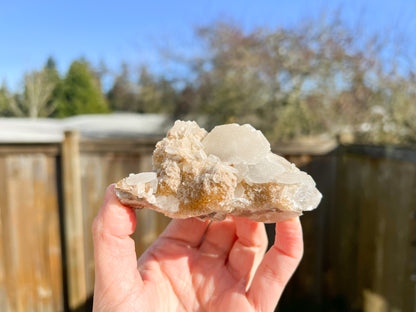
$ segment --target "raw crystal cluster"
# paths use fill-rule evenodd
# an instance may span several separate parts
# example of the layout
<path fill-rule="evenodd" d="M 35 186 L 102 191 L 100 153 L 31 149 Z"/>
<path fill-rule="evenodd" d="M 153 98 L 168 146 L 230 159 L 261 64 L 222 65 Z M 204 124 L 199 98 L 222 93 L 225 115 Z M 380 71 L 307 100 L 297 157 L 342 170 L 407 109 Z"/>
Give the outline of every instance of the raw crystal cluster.
<path fill-rule="evenodd" d="M 323 196 L 316 188 L 314 180 L 307 174 L 285 159 L 271 152 L 270 144 L 261 132 L 248 125 L 228 124 L 215 127 L 209 134 L 194 122 L 176 121 L 165 138 L 157 143 L 153 156 L 154 172 L 131 174 L 117 183 L 115 192 L 122 203 L 133 208 L 151 208 L 173 218 L 197 217 L 203 219 L 222 220 L 229 214 L 246 217 L 261 222 L 277 222 L 300 215 L 305 211 L 315 209 Z"/>

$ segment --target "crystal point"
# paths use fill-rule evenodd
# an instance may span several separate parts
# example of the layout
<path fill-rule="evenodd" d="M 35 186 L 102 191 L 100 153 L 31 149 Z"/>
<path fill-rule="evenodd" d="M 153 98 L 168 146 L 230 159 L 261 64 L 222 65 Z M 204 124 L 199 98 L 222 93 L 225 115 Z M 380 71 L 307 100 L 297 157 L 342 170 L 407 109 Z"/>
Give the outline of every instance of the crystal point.
<path fill-rule="evenodd" d="M 261 132 L 257 130 L 250 125 L 227 124 L 225 125 L 217 126 L 203 139 L 202 143 L 207 154 L 212 154 L 218 156 L 223 161 L 229 163 L 238 163 L 242 162 L 251 163 L 256 163 L 266 155 L 270 150 L 270 144 Z"/>

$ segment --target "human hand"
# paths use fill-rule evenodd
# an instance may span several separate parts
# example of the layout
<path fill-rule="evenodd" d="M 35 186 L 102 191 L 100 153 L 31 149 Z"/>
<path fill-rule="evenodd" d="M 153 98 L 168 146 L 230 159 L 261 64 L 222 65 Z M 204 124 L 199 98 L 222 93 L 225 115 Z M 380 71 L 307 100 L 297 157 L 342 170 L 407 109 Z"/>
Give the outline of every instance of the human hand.
<path fill-rule="evenodd" d="M 245 218 L 232 217 L 220 222 L 206 222 L 193 218 L 172 220 L 166 229 L 141 257 L 137 262 L 134 240 L 129 236 L 135 231 L 136 217 L 133 209 L 126 207 L 119 202 L 114 192 L 114 186 L 110 186 L 106 192 L 104 203 L 94 221 L 93 230 L 95 269 L 94 311 L 273 311 L 289 279 L 299 263 L 303 253 L 303 244 L 301 226 L 298 218 L 277 223 L 275 243 L 265 255 L 267 240 L 264 224 L 255 222 Z"/>

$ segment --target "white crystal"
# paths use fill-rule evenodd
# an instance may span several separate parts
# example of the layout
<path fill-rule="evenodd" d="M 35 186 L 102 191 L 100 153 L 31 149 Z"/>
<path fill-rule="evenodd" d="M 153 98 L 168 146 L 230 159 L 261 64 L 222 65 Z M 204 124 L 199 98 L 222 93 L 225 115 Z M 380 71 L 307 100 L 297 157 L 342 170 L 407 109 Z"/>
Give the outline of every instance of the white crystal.
<path fill-rule="evenodd" d="M 245 190 L 243 186 L 239 183 L 236 187 L 234 193 L 234 197 L 235 199 L 239 198 L 243 198 Z"/>
<path fill-rule="evenodd" d="M 316 188 L 313 179 L 284 158 L 271 152 L 270 144 L 261 132 L 248 125 L 229 124 L 215 127 L 209 134 L 194 122 L 177 121 L 166 137 L 157 144 L 153 156 L 154 172 L 131 175 L 116 184 L 117 194 L 123 203 L 137 207 L 147 207 L 158 210 L 171 217 L 180 218 L 195 216 L 222 219 L 229 213 L 239 216 L 245 216 L 257 221 L 274 222 L 301 215 L 303 211 L 316 208 L 322 196 Z"/>
<path fill-rule="evenodd" d="M 142 172 L 144 173 L 134 174 L 131 173 L 127 179 L 125 180 L 127 184 L 132 185 L 143 183 L 147 183 L 149 182 L 156 181 L 157 183 L 157 177 L 156 173 L 152 172 Z"/>
<path fill-rule="evenodd" d="M 270 150 L 270 144 L 261 132 L 250 125 L 227 124 L 227 125 L 216 126 L 203 140 L 204 149 L 207 155 L 213 154 L 219 157 L 222 161 L 233 164 L 242 162 L 251 163 L 255 163 L 262 159 Z"/>
<path fill-rule="evenodd" d="M 285 167 L 279 162 L 270 159 L 266 157 L 254 164 L 248 165 L 248 172 L 245 178 L 247 182 L 256 183 L 267 183 L 273 181 L 278 178 L 278 176 L 285 172 Z M 284 162 L 284 159 L 280 160 Z"/>
<path fill-rule="evenodd" d="M 171 213 L 174 213 L 179 211 L 179 207 L 180 203 L 178 199 L 174 196 L 173 195 L 169 195 L 167 196 L 158 196 L 156 199 L 156 204 L 163 209 Z"/>

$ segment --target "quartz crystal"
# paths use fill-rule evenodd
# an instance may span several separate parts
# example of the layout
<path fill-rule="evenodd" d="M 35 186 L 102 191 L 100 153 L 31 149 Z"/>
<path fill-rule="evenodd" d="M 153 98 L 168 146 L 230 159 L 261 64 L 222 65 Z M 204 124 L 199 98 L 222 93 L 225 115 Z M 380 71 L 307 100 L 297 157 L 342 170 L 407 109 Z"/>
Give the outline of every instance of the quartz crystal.
<path fill-rule="evenodd" d="M 173 218 L 197 217 L 201 219 L 222 220 L 229 214 L 246 217 L 261 222 L 276 222 L 299 216 L 302 212 L 316 208 L 322 197 L 321 193 L 317 190 L 313 179 L 284 158 L 272 153 L 269 142 L 260 131 L 249 125 L 228 124 L 215 127 L 209 134 L 192 121 L 176 121 L 165 138 L 157 143 L 153 156 L 153 172 L 131 174 L 117 183 L 116 194 L 122 203 L 133 208 L 151 208 Z"/>

